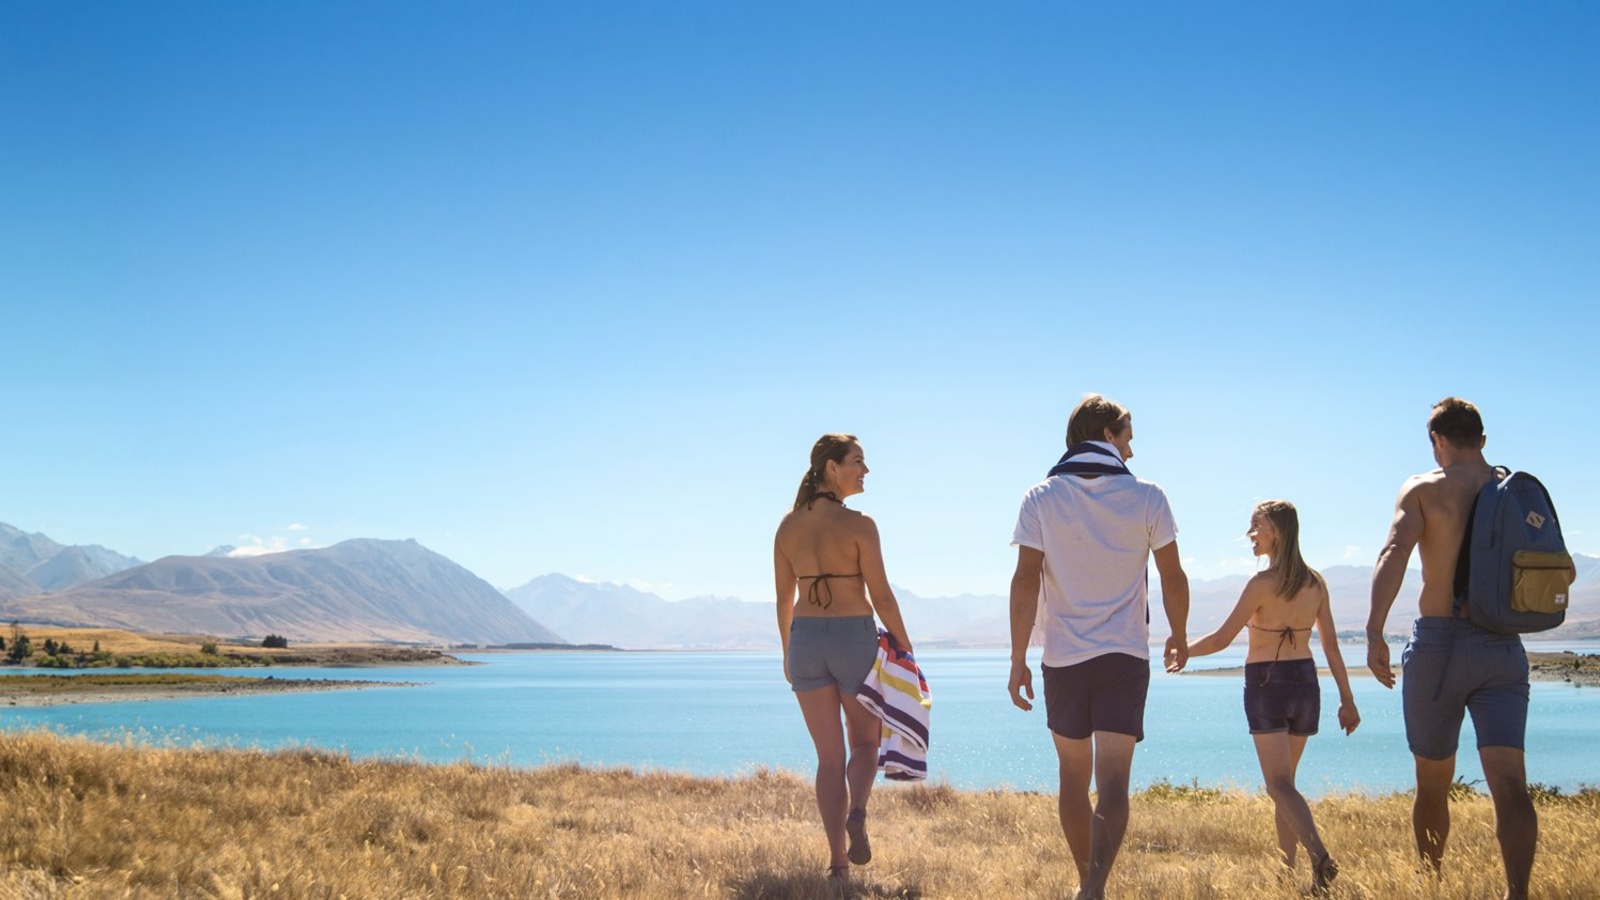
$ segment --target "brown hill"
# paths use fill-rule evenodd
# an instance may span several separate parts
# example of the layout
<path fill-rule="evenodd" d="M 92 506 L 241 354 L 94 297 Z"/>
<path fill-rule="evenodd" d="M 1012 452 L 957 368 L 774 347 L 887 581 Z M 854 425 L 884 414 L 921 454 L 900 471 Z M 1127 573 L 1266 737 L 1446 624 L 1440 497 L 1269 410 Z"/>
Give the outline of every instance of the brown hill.
<path fill-rule="evenodd" d="M 296 551 L 246 558 L 168 557 L 65 591 L 0 602 L 0 618 L 79 626 L 115 627 L 145 633 L 182 632 L 253 638 L 276 633 L 297 641 L 387 641 L 437 643 L 565 642 L 471 572 L 414 542 L 358 539 L 321 549 Z"/>

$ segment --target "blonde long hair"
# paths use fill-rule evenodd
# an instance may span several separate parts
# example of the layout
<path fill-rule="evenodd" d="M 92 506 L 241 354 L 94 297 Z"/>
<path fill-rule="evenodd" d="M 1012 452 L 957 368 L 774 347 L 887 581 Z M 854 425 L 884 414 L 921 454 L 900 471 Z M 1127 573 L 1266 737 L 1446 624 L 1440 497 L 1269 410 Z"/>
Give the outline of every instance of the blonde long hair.
<path fill-rule="evenodd" d="M 1320 575 L 1306 564 L 1302 556 L 1298 543 L 1299 533 L 1298 514 L 1295 505 L 1285 500 L 1269 500 L 1256 505 L 1255 512 L 1261 515 L 1273 526 L 1277 539 L 1269 571 L 1276 573 L 1274 589 L 1277 593 L 1287 600 L 1293 598 L 1310 583 L 1321 583 Z"/>

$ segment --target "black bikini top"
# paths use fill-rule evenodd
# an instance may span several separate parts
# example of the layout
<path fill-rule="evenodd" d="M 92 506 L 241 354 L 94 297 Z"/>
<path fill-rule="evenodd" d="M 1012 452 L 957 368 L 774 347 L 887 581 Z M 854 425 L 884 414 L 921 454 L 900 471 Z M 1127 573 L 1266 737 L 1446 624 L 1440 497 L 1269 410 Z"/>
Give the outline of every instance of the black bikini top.
<path fill-rule="evenodd" d="M 802 580 L 811 579 L 812 583 L 807 593 L 807 602 L 824 609 L 829 608 L 833 600 L 831 588 L 827 583 L 830 579 L 843 578 L 859 578 L 863 576 L 859 573 L 840 574 L 826 573 L 816 575 L 798 576 Z M 826 600 L 822 599 L 825 592 Z"/>
<path fill-rule="evenodd" d="M 816 575 L 797 576 L 800 580 L 813 580 L 807 594 L 807 602 L 824 609 L 828 609 L 833 601 L 831 587 L 827 583 L 830 579 L 841 578 L 858 578 L 862 577 L 860 572 L 845 574 L 824 573 Z M 808 510 L 817 499 L 826 499 L 843 506 L 843 502 L 832 492 L 816 492 L 806 503 Z M 822 599 L 825 592 L 826 600 Z"/>
<path fill-rule="evenodd" d="M 1293 649 L 1297 646 L 1296 633 L 1303 631 L 1308 633 L 1308 637 L 1314 626 L 1297 629 L 1287 626 L 1281 629 L 1264 628 L 1247 623 L 1247 627 L 1257 630 L 1279 633 L 1279 639 L 1272 665 L 1279 661 L 1285 642 Z M 1270 683 L 1271 673 L 1270 667 L 1266 676 L 1263 681 L 1263 685 Z"/>
<path fill-rule="evenodd" d="M 843 501 L 838 498 L 833 492 L 827 491 L 822 491 L 814 494 L 811 497 L 806 503 L 806 509 L 811 509 L 814 502 L 819 499 L 826 499 L 838 504 L 842 507 L 844 506 Z"/>
<path fill-rule="evenodd" d="M 1297 641 L 1295 634 L 1303 631 L 1309 634 L 1315 626 L 1310 626 L 1298 629 L 1286 626 L 1282 629 L 1266 628 L 1247 623 L 1247 627 L 1252 629 L 1275 633 L 1279 633 L 1279 641 L 1273 662 L 1278 661 L 1286 641 L 1290 649 L 1297 648 Z"/>

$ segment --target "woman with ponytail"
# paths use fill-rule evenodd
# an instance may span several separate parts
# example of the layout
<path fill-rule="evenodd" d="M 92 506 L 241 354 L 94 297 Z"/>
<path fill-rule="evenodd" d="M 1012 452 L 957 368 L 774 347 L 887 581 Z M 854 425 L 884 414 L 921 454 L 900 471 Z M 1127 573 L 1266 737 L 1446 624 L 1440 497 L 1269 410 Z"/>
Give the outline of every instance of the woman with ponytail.
<path fill-rule="evenodd" d="M 818 807 L 830 849 L 830 877 L 847 878 L 850 863 L 863 864 L 872 858 L 866 830 L 866 807 L 877 769 L 882 722 L 857 700 L 856 694 L 876 660 L 878 637 L 874 614 L 903 651 L 912 647 L 885 572 L 877 527 L 871 518 L 844 505 L 846 498 L 862 492 L 868 469 L 861 446 L 852 434 L 826 434 L 816 442 L 793 506 L 777 528 L 774 553 L 778 627 L 784 650 L 784 672 L 797 698 L 818 757 L 815 786 Z"/>
<path fill-rule="evenodd" d="M 1245 671 L 1244 707 L 1269 796 L 1273 800 L 1280 855 L 1286 867 L 1294 868 L 1297 844 L 1305 846 L 1312 862 L 1313 892 L 1324 895 L 1339 869 L 1320 839 L 1308 804 L 1295 785 L 1296 771 L 1308 737 L 1317 732 L 1321 708 L 1318 675 L 1309 640 L 1313 627 L 1319 634 L 1330 671 L 1340 693 L 1338 724 L 1347 734 L 1354 731 L 1360 721 L 1339 646 L 1325 581 L 1303 561 L 1298 544 L 1298 514 L 1293 504 L 1282 500 L 1269 500 L 1255 507 L 1247 533 L 1254 555 L 1267 557 L 1269 565 L 1250 579 L 1232 613 L 1217 630 L 1189 645 L 1190 657 L 1212 654 L 1226 648 L 1243 628 L 1250 629 Z"/>

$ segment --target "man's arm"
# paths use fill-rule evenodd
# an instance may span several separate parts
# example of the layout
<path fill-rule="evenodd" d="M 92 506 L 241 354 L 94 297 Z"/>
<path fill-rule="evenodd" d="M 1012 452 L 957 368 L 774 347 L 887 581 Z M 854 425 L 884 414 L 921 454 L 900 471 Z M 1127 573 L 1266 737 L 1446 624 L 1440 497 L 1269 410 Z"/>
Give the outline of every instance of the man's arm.
<path fill-rule="evenodd" d="M 1386 542 L 1378 557 L 1372 581 L 1369 618 L 1367 624 L 1367 666 L 1379 682 L 1390 689 L 1395 685 L 1395 677 L 1390 665 L 1390 654 L 1384 633 L 1387 618 L 1404 580 L 1406 567 L 1413 551 L 1422 536 L 1424 525 L 1419 493 L 1420 482 L 1413 478 L 1402 488 L 1396 503 L 1396 510 Z"/>
<path fill-rule="evenodd" d="M 1035 624 L 1042 581 L 1044 554 L 1040 549 L 1019 545 L 1017 562 L 1010 589 L 1011 669 L 1008 686 L 1013 704 L 1026 711 L 1032 708 L 1033 691 L 1031 673 L 1027 663 L 1027 652 Z"/>
<path fill-rule="evenodd" d="M 1177 544 L 1175 539 L 1153 552 L 1162 590 L 1164 608 L 1171 633 L 1166 642 L 1164 654 L 1165 665 L 1168 672 L 1179 672 L 1186 665 L 1189 654 L 1186 629 L 1190 603 L 1189 583 L 1181 565 Z"/>

